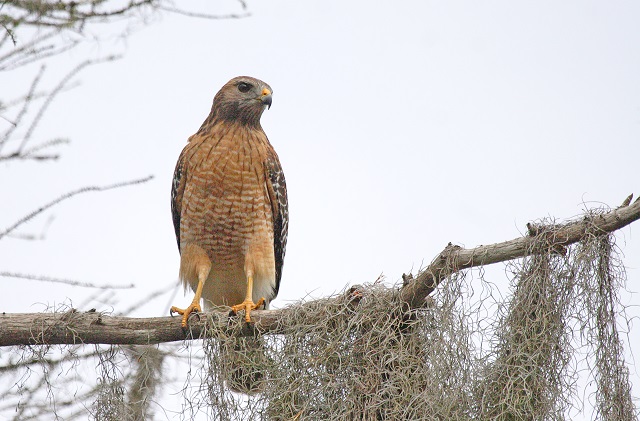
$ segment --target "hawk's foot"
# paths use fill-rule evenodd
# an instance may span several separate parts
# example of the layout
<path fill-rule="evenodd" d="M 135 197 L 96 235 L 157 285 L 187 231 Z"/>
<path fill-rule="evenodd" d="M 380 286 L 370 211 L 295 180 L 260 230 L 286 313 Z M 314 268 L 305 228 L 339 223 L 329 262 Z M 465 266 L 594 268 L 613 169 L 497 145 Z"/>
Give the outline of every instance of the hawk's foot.
<path fill-rule="evenodd" d="M 250 312 L 256 309 L 265 304 L 265 298 L 260 298 L 257 303 L 253 303 L 252 299 L 247 299 L 242 303 L 235 305 L 231 307 L 232 312 L 236 314 L 240 310 L 245 310 L 245 320 L 247 323 L 251 323 Z"/>
<path fill-rule="evenodd" d="M 196 313 L 201 312 L 201 308 L 199 302 L 195 302 L 185 309 L 181 309 L 177 307 L 173 306 L 170 309 L 170 314 L 177 313 L 183 316 L 182 319 L 181 325 L 183 329 L 187 327 L 187 322 L 189 317 L 191 313 Z"/>

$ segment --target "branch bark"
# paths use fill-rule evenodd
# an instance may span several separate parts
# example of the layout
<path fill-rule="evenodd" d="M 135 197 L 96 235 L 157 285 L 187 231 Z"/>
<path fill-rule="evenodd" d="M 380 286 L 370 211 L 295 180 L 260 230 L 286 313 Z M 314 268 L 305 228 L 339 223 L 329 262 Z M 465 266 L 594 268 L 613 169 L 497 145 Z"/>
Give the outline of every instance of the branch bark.
<path fill-rule="evenodd" d="M 224 312 L 215 312 L 212 317 L 190 317 L 188 333 L 182 330 L 179 318 L 166 317 L 144 318 L 114 317 L 101 313 L 72 310 L 64 313 L 46 313 L 0 314 L 0 346 L 59 344 L 152 344 L 198 338 L 204 333 L 207 323 L 216 323 L 220 330 L 234 331 L 238 320 Z M 530 235 L 499 243 L 467 249 L 449 244 L 433 261 L 428 268 L 407 282 L 397 292 L 402 300 L 407 303 L 409 308 L 425 307 L 427 298 L 443 279 L 460 270 L 520 258 L 531 253 L 531 244 L 535 235 L 551 235 L 555 250 L 579 241 L 590 232 L 611 233 L 628 225 L 640 218 L 640 199 L 629 205 L 629 199 L 620 207 L 598 216 L 587 216 L 582 219 L 561 225 L 539 227 L 528 224 Z M 290 308 L 252 312 L 253 325 L 244 324 L 239 335 L 250 336 L 257 330 L 262 333 L 282 333 L 286 327 L 283 323 Z M 350 290 L 345 297 L 331 298 L 348 302 L 358 297 Z"/>
<path fill-rule="evenodd" d="M 561 249 L 565 246 L 578 242 L 583 238 L 589 229 L 606 234 L 620 229 L 640 219 L 640 197 L 631 205 L 629 205 L 633 195 L 629 195 L 620 207 L 603 214 L 594 216 L 586 216 L 582 219 L 551 227 L 542 227 L 531 224 L 527 224 L 529 236 L 516 238 L 512 240 L 474 248 L 466 249 L 450 244 L 433 260 L 431 264 L 414 279 L 404 285 L 400 293 L 402 300 L 408 303 L 411 308 L 418 308 L 424 306 L 426 297 L 430 295 L 444 278 L 462 269 L 486 265 L 516 259 L 530 254 L 531 244 L 537 234 L 553 236 L 553 244 Z"/>
<path fill-rule="evenodd" d="M 217 323 L 219 329 L 231 332 L 236 324 L 235 316 L 229 316 L 228 312 L 215 312 L 213 317 L 189 317 L 189 331 L 183 331 L 180 317 L 166 317 L 138 318 L 111 316 L 94 311 L 82 312 L 73 309 L 62 313 L 0 313 L 0 346 L 62 344 L 118 344 L 139 345 L 163 343 L 198 338 L 205 332 L 206 323 Z M 239 335 L 244 336 L 252 335 L 256 327 L 265 333 L 277 333 L 282 313 L 288 309 L 277 309 L 279 310 L 253 311 L 251 314 L 255 324 L 251 326 L 245 323 Z"/>

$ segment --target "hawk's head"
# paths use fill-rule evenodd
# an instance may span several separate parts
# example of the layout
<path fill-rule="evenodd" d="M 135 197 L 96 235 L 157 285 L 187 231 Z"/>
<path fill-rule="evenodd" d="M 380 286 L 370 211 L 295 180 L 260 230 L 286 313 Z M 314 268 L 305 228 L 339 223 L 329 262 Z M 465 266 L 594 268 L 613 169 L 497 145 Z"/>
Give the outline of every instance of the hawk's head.
<path fill-rule="evenodd" d="M 211 113 L 211 117 L 215 120 L 235 121 L 240 123 L 258 127 L 260 124 L 260 118 L 265 108 L 270 107 L 272 102 L 272 91 L 269 85 L 262 81 L 251 77 L 241 76 L 232 79 L 223 86 L 214 98 Z"/>

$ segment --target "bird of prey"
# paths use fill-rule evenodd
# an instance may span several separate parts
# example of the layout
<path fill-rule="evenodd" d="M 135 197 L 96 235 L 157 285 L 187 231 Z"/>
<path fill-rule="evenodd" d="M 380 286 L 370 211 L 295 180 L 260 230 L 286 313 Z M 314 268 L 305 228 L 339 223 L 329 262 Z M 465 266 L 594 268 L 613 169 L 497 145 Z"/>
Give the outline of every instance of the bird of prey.
<path fill-rule="evenodd" d="M 185 288 L 189 285 L 196 294 L 192 302 L 185 310 L 173 306 L 170 311 L 182 314 L 182 325 L 185 329 L 190 313 L 201 311 L 200 299 L 204 299 L 205 308 L 222 305 L 231 306 L 233 312 L 244 311 L 246 321 L 251 322 L 250 312 L 262 305 L 266 309 L 278 293 L 282 272 L 288 229 L 288 205 L 285 178 L 277 155 L 260 124 L 261 114 L 272 104 L 272 89 L 263 81 L 251 77 L 241 76 L 232 79 L 215 95 L 210 113 L 198 131 L 190 137 L 179 158 L 175 169 L 171 194 L 172 217 L 180 255 L 180 277 Z"/>

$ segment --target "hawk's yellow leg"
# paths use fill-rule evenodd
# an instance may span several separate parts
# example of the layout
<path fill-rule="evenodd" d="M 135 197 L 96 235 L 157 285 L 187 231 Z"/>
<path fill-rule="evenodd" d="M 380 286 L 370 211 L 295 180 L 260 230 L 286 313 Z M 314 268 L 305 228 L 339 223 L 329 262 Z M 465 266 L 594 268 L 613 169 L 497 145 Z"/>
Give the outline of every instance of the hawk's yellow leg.
<path fill-rule="evenodd" d="M 202 310 L 200 305 L 200 301 L 204 284 L 206 280 L 206 274 L 204 278 L 200 277 L 193 301 L 186 309 L 181 309 L 173 305 L 170 309 L 170 314 L 177 313 L 183 316 L 181 324 L 183 328 L 187 328 L 187 322 L 190 314 L 195 312 L 195 313 L 203 311 Z"/>
<path fill-rule="evenodd" d="M 265 300 L 263 297 L 259 299 L 257 303 L 252 302 L 253 279 L 253 275 L 249 275 L 247 281 L 247 290 L 245 299 L 242 303 L 232 306 L 231 308 L 234 313 L 236 313 L 240 310 L 245 310 L 245 321 L 248 323 L 251 323 L 250 312 L 265 304 Z"/>

